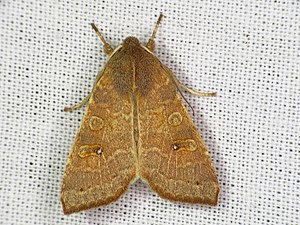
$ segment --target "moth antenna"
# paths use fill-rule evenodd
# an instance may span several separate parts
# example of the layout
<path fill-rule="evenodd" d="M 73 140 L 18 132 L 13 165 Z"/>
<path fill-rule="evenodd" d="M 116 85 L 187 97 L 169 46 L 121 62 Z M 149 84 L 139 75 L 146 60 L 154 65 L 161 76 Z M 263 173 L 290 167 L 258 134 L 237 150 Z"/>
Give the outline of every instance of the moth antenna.
<path fill-rule="evenodd" d="M 160 15 L 157 21 L 156 25 L 154 29 L 151 37 L 146 45 L 146 49 L 147 48 L 151 51 L 153 51 L 155 47 L 155 39 L 154 41 L 157 31 L 162 19 L 164 16 L 161 12 Z"/>
<path fill-rule="evenodd" d="M 99 30 L 94 23 L 91 23 L 92 28 L 93 28 L 103 43 L 104 45 L 104 52 L 109 55 L 112 53 L 114 49 L 111 46 L 111 45 L 107 43 L 103 36 L 100 32 Z"/>

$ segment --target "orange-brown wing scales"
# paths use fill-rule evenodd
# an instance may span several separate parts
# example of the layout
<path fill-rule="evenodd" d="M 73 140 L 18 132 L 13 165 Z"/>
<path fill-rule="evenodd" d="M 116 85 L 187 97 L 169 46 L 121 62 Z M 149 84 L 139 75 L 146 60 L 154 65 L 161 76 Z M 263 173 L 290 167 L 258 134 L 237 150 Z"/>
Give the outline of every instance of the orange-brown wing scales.
<path fill-rule="evenodd" d="M 132 107 L 130 95 L 125 95 L 119 96 L 114 87 L 114 83 L 111 78 L 111 70 L 107 68 L 92 95 L 81 125 L 76 137 L 69 156 L 63 180 L 61 196 L 61 200 L 63 205 L 64 213 L 68 214 L 95 207 L 108 204 L 118 199 L 127 189 L 130 184 L 136 177 L 136 150 L 134 150 L 134 144 L 132 128 Z"/>
<path fill-rule="evenodd" d="M 162 197 L 170 200 L 194 203 L 199 203 L 213 205 L 217 205 L 219 190 L 219 186 L 216 174 L 211 160 L 206 147 L 183 104 L 174 84 L 165 70 L 161 67 L 156 73 L 155 77 L 152 82 L 152 87 L 147 94 L 139 96 L 138 103 L 140 133 L 139 164 L 139 175 L 144 180 Z"/>

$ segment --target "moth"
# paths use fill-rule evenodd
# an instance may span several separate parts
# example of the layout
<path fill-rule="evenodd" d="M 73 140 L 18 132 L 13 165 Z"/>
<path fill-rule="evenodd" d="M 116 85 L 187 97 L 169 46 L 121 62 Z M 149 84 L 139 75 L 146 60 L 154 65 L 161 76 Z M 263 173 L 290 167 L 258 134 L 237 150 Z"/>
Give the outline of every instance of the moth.
<path fill-rule="evenodd" d="M 61 198 L 64 213 L 69 214 L 108 204 L 115 201 L 126 192 L 129 186 L 139 178 L 145 182 L 161 197 L 173 201 L 216 205 L 218 200 L 219 188 L 218 180 L 211 159 L 204 143 L 181 99 L 182 95 L 180 88 L 198 96 L 215 96 L 215 93 L 201 93 L 193 90 L 180 83 L 173 74 L 154 54 L 155 43 L 154 39 L 163 16 L 161 13 L 147 45 L 143 46 L 137 38 L 131 36 L 126 38 L 121 45 L 115 48 L 108 44 L 95 25 L 91 24 L 104 45 L 104 51 L 108 56 L 108 60 L 102 71 L 98 74 L 91 92 L 80 104 L 64 109 L 69 111 L 79 108 L 88 103 L 86 111 L 68 158 L 62 183 Z"/>

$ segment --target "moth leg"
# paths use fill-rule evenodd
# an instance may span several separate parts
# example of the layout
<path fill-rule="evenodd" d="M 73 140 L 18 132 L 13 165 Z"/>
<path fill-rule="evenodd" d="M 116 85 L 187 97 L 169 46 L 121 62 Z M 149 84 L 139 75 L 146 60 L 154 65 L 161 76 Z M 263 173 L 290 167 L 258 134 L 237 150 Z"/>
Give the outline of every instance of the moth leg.
<path fill-rule="evenodd" d="M 182 93 L 179 87 L 180 87 L 194 95 L 202 97 L 205 96 L 216 96 L 216 93 L 202 93 L 189 88 L 183 84 L 181 83 L 180 82 L 174 75 L 173 77 L 178 91 L 182 97 L 191 109 L 194 117 L 195 113 L 194 109 Z"/>
<path fill-rule="evenodd" d="M 192 94 L 200 97 L 212 97 L 217 95 L 217 93 L 213 92 L 215 93 L 204 93 L 196 91 L 190 88 L 183 84 L 172 74 L 174 76 L 172 76 L 174 80 L 177 85 L 178 86 L 182 88 Z"/>
<path fill-rule="evenodd" d="M 89 93 L 89 95 L 84 98 L 80 103 L 71 107 L 65 107 L 64 110 L 66 112 L 74 110 L 80 108 L 86 104 L 89 100 L 91 95 L 91 93 Z"/>
<path fill-rule="evenodd" d="M 213 97 L 217 95 L 217 93 L 216 92 L 210 93 L 205 93 L 199 92 L 194 90 L 179 82 L 179 86 L 190 93 L 197 96 L 204 97 Z"/>
<path fill-rule="evenodd" d="M 146 45 L 146 48 L 150 50 L 152 52 L 154 51 L 155 45 L 155 36 L 157 32 L 159 26 L 164 15 L 161 12 L 160 15 L 156 24 L 155 29 L 154 29 L 151 37 Z"/>
<path fill-rule="evenodd" d="M 104 52 L 108 55 L 110 55 L 113 51 L 114 49 L 110 46 L 112 45 L 108 44 L 98 29 L 94 23 L 91 23 L 92 28 L 93 28 L 103 43 L 104 45 Z"/>
<path fill-rule="evenodd" d="M 103 73 L 103 71 L 101 71 L 97 76 L 94 82 L 92 90 L 79 104 L 69 107 L 65 107 L 64 110 L 65 112 L 74 110 L 80 108 L 86 104 L 89 100 L 96 86 L 96 85 L 100 79 Z"/>
<path fill-rule="evenodd" d="M 195 115 L 195 111 L 191 104 L 189 102 L 185 97 L 181 91 L 176 83 L 175 83 L 177 87 L 177 89 L 181 96 L 185 101 L 188 105 L 192 111 L 193 117 Z"/>

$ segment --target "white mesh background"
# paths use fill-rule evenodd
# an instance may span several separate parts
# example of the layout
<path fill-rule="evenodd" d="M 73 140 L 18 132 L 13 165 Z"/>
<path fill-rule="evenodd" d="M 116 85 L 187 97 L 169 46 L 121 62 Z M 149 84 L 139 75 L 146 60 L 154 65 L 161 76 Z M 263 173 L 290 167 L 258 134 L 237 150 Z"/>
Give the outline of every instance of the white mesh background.
<path fill-rule="evenodd" d="M 189 1 L 169 1 L 165 3 L 159 0 L 101 1 L 56 1 L 52 0 L 32 1 L 0 1 L 1 20 L 0 27 L 0 120 L 0 224 L 293 224 L 299 224 L 300 180 L 299 168 L 300 92 L 299 78 L 300 2 L 295 0 L 255 1 L 217 1 L 213 0 Z M 158 32 L 156 42 L 156 54 L 177 76 L 182 82 L 195 89 L 204 92 L 217 91 L 218 98 L 201 98 L 185 94 L 197 113 L 193 119 L 210 151 L 219 179 L 221 189 L 218 207 L 173 203 L 160 198 L 141 182 L 136 182 L 120 200 L 108 206 L 67 216 L 63 215 L 59 197 L 62 178 L 68 154 L 85 109 L 67 113 L 61 111 L 65 107 L 77 103 L 89 93 L 97 73 L 104 65 L 106 59 L 101 43 L 88 23 L 95 22 L 112 45 L 117 46 L 126 36 L 135 35 L 144 43 L 149 39 L 160 11 L 166 15 Z"/>

